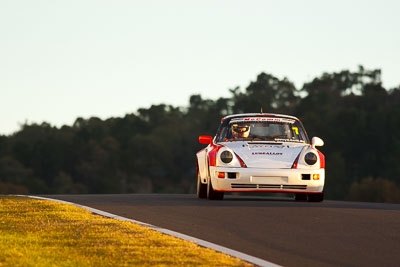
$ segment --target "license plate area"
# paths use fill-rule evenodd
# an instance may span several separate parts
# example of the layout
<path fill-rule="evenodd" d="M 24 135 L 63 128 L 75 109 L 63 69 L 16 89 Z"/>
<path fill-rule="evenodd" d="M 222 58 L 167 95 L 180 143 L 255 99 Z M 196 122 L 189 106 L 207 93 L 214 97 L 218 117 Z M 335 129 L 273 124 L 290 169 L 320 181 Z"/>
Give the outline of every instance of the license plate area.
<path fill-rule="evenodd" d="M 257 184 L 283 184 L 288 183 L 288 177 L 286 176 L 251 176 L 250 179 L 250 183 Z"/>

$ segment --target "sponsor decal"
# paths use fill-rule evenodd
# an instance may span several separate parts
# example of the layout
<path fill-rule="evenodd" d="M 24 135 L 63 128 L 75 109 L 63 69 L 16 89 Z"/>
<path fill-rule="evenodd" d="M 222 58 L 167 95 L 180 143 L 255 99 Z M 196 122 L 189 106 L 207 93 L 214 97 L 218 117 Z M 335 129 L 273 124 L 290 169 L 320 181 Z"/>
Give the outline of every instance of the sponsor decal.
<path fill-rule="evenodd" d="M 252 152 L 252 155 L 283 155 L 283 153 L 281 152 Z"/>

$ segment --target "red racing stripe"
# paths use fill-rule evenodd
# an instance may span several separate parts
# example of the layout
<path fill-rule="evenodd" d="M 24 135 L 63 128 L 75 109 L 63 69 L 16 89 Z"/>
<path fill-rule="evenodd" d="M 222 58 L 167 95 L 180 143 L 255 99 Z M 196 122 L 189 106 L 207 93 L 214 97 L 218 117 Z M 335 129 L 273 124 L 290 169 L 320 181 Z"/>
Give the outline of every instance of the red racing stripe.
<path fill-rule="evenodd" d="M 208 155 L 209 159 L 209 165 L 212 166 L 216 166 L 216 156 L 219 150 L 220 149 L 224 146 L 220 145 L 217 145 L 213 144 L 211 145 L 212 149 L 213 150 L 209 151 Z"/>
<path fill-rule="evenodd" d="M 320 168 L 323 169 L 325 168 L 325 157 L 318 149 L 317 151 L 319 156 L 320 162 Z"/>

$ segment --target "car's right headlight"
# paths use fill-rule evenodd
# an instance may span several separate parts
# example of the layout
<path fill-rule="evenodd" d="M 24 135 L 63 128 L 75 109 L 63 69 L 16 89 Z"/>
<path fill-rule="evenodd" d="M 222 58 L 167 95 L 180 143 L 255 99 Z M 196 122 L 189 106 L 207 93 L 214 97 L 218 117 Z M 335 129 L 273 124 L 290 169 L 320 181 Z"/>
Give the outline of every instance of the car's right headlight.
<path fill-rule="evenodd" d="M 232 162 L 233 158 L 233 154 L 229 151 L 225 150 L 227 151 L 223 151 L 220 156 L 221 161 L 226 164 L 227 164 L 231 162 Z"/>

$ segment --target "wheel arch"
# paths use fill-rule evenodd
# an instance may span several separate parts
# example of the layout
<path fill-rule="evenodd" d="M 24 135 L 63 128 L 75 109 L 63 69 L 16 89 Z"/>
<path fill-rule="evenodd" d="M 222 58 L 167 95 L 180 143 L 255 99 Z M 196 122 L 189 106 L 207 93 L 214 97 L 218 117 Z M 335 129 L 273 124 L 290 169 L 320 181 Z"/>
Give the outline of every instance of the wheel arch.
<path fill-rule="evenodd" d="M 207 171 L 208 165 L 208 158 L 205 150 L 203 150 L 196 154 L 196 165 L 197 173 L 199 174 L 202 185 L 207 183 L 208 175 L 208 169 Z"/>

